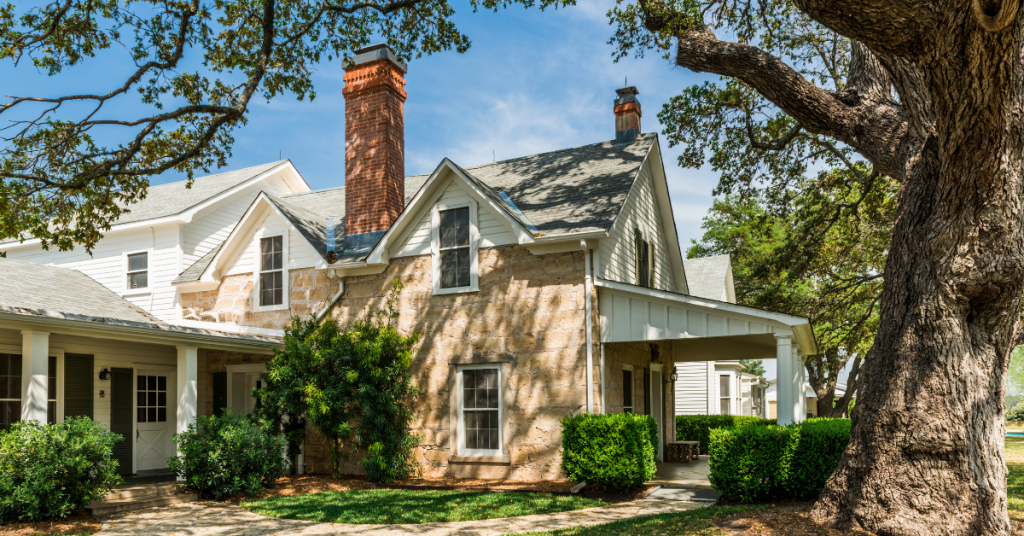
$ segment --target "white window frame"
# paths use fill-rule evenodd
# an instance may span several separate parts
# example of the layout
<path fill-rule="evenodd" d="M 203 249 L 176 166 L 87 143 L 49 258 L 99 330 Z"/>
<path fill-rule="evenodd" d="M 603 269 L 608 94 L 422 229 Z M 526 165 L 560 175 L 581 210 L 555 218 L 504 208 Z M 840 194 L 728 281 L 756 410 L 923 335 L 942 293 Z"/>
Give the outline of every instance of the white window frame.
<path fill-rule="evenodd" d="M 252 244 L 254 260 L 253 265 L 253 279 L 252 308 L 253 312 L 263 312 L 290 309 L 289 296 L 290 285 L 289 268 L 289 231 L 285 229 L 280 232 L 261 231 L 255 234 Z M 282 237 L 282 303 L 268 306 L 260 306 L 260 279 L 262 254 L 261 253 L 261 240 L 265 238 L 272 238 L 278 236 Z"/>
<path fill-rule="evenodd" d="M 477 203 L 472 200 L 465 202 L 453 204 L 438 203 L 433 205 L 431 215 L 431 246 L 433 295 L 441 295 L 472 292 L 479 292 L 479 281 L 478 258 L 479 239 Z M 440 212 L 469 207 L 469 216 L 470 234 L 469 238 L 470 256 L 470 285 L 466 287 L 442 288 L 441 281 L 440 234 L 439 230 L 440 222 Z"/>
<path fill-rule="evenodd" d="M 729 400 L 729 411 L 728 415 L 738 415 L 737 398 L 739 394 L 733 391 L 738 391 L 742 388 L 738 383 L 736 375 L 731 372 L 716 371 L 718 382 L 716 388 L 719 402 L 718 407 L 719 414 L 726 414 L 721 412 L 721 400 Z M 723 395 L 721 391 L 721 385 L 722 377 L 728 377 L 727 383 L 730 391 L 729 395 Z"/>
<path fill-rule="evenodd" d="M 631 379 L 632 383 L 630 392 L 632 396 L 631 395 L 630 405 L 625 405 L 625 394 L 623 394 L 623 413 L 625 413 L 626 408 L 630 408 L 630 413 L 635 414 L 636 410 L 635 398 L 636 398 L 635 386 L 636 382 L 635 373 L 633 365 L 623 363 L 622 370 L 631 372 Z"/>
<path fill-rule="evenodd" d="M 137 295 L 147 294 L 151 293 L 154 286 L 154 281 L 152 280 L 153 270 L 154 248 L 143 249 L 123 252 L 122 257 L 122 296 Z M 129 273 L 136 273 L 141 271 L 129 272 L 129 265 L 128 256 L 146 252 L 147 256 L 147 287 L 131 289 L 128 285 L 128 277 Z"/>
<path fill-rule="evenodd" d="M 501 364 L 480 364 L 476 365 L 465 365 L 457 367 L 457 379 L 456 383 L 457 395 L 458 455 L 465 456 L 492 457 L 504 455 L 504 388 L 503 383 L 504 377 Z M 467 370 L 497 370 L 498 379 L 498 418 L 499 422 L 498 449 L 494 450 L 488 449 L 466 449 L 465 444 L 464 402 L 463 389 L 463 373 Z"/>

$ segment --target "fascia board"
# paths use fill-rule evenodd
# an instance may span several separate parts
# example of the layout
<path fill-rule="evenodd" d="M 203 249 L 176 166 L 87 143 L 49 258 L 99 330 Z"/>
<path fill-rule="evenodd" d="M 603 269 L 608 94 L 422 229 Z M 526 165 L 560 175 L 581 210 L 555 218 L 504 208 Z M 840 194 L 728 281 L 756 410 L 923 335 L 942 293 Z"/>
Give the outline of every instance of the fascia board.
<path fill-rule="evenodd" d="M 235 253 L 234 248 L 239 236 L 244 228 L 248 228 L 251 223 L 250 220 L 255 217 L 257 208 L 261 206 L 261 202 L 270 203 L 264 192 L 260 192 L 226 238 L 224 244 L 201 275 L 199 279 L 200 282 L 215 282 L 219 283 L 220 277 L 213 274 L 219 274 L 219 268 L 224 259 L 233 257 Z"/>

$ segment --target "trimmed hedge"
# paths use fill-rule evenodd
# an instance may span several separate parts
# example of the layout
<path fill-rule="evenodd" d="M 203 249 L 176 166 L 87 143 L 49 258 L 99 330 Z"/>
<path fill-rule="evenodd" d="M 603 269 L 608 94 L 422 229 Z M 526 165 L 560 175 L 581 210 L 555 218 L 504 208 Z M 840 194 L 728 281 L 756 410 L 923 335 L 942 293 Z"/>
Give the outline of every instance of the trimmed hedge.
<path fill-rule="evenodd" d="M 850 439 L 850 420 L 819 418 L 788 426 L 748 426 L 712 430 L 710 434 L 710 483 L 725 496 L 745 502 L 751 502 L 769 497 L 789 497 L 803 499 L 818 497 L 835 469 Z"/>
<path fill-rule="evenodd" d="M 612 491 L 627 492 L 637 489 L 644 483 L 653 478 L 656 471 L 655 458 L 658 439 L 657 425 L 652 416 L 628 414 L 608 414 L 602 415 L 582 414 L 566 417 L 561 420 L 563 449 L 562 468 L 569 480 L 596 484 Z"/>
<path fill-rule="evenodd" d="M 114 445 L 122 436 L 110 432 L 105 425 L 84 417 L 71 417 L 63 423 L 42 425 L 34 421 L 12 423 L 10 431 L 0 431 L 0 524 L 17 520 L 36 521 L 56 517 L 66 517 L 80 510 L 90 502 L 101 498 L 112 488 L 123 481 L 117 474 L 118 462 L 111 457 Z"/>
<path fill-rule="evenodd" d="M 752 425 L 764 426 L 777 424 L 774 419 L 763 419 L 759 417 L 724 415 L 677 415 L 676 420 L 676 441 L 700 441 L 700 453 L 708 453 L 710 430 L 715 429 Z"/>

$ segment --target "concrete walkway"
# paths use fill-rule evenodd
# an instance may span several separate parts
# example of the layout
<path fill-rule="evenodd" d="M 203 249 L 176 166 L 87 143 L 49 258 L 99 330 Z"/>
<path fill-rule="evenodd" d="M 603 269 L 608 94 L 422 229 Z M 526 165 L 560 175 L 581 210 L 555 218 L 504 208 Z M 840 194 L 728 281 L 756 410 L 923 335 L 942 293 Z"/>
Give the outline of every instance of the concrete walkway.
<path fill-rule="evenodd" d="M 95 534 L 101 536 L 163 535 L 170 536 L 194 536 L 345 535 L 372 536 L 489 536 L 503 534 L 553 530 L 570 527 L 598 525 L 635 517 L 692 510 L 706 505 L 675 500 L 659 500 L 645 499 L 611 506 L 557 513 L 464 522 L 393 525 L 366 525 L 321 523 L 271 518 L 254 514 L 234 505 L 210 502 L 189 504 L 118 514 L 105 520 L 103 530 Z"/>
<path fill-rule="evenodd" d="M 657 472 L 654 478 L 648 485 L 659 485 L 670 488 L 705 489 L 713 489 L 708 477 L 710 471 L 708 455 L 701 455 L 698 460 L 687 463 L 657 463 Z"/>

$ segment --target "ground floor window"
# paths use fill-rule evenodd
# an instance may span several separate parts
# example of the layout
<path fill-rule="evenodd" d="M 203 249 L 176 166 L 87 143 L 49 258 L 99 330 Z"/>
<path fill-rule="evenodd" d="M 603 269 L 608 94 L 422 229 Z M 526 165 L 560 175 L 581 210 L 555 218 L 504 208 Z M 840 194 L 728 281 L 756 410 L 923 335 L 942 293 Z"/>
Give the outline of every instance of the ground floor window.
<path fill-rule="evenodd" d="M 623 368 L 623 413 L 634 413 L 634 387 L 633 372 L 632 368 Z"/>
<path fill-rule="evenodd" d="M 0 430 L 8 430 L 11 424 L 20 420 L 21 408 L 22 355 L 14 354 L 0 354 Z"/>
<path fill-rule="evenodd" d="M 501 375 L 499 366 L 476 366 L 462 368 L 459 373 L 459 420 L 460 454 L 467 455 L 489 456 L 502 454 L 502 428 Z"/>
<path fill-rule="evenodd" d="M 725 415 L 730 415 L 732 412 L 731 407 L 731 394 L 730 396 L 731 388 L 730 375 L 720 375 L 720 414 Z"/>
<path fill-rule="evenodd" d="M 48 360 L 47 397 L 47 423 L 57 423 L 57 358 L 54 356 L 49 356 Z"/>

